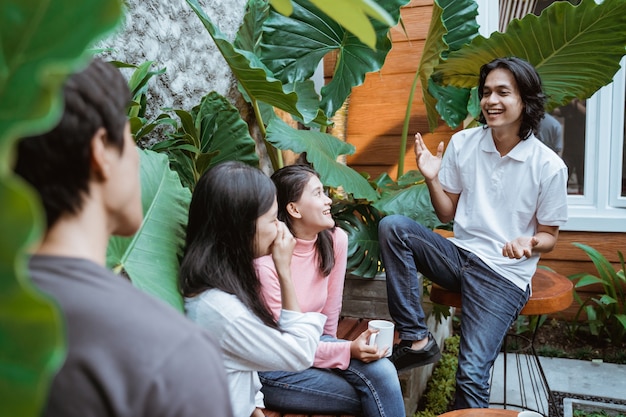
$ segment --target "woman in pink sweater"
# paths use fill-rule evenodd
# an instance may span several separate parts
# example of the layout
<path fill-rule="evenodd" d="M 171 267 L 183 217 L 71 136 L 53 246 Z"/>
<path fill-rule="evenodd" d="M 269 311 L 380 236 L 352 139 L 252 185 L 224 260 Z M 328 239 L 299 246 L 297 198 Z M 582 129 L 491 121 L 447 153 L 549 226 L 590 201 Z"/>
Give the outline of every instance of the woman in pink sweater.
<path fill-rule="evenodd" d="M 305 165 L 291 165 L 276 171 L 272 177 L 278 192 L 278 218 L 287 225 L 297 241 L 291 264 L 292 275 L 298 301 L 303 312 L 318 312 L 328 316 L 322 338 L 316 352 L 313 367 L 301 372 L 288 372 L 276 371 L 259 373 L 267 407 L 285 412 L 400 417 L 405 415 L 403 399 L 395 367 L 385 356 L 386 351 L 378 351 L 376 347 L 366 344 L 371 333 L 368 329 L 353 341 L 338 340 L 336 336 L 346 270 L 348 238 L 343 230 L 336 228 L 330 212 L 331 200 L 324 192 L 323 186 L 316 171 Z M 281 297 L 279 281 L 271 257 L 260 257 L 255 262 L 262 286 L 263 297 L 277 319 L 280 313 Z"/>

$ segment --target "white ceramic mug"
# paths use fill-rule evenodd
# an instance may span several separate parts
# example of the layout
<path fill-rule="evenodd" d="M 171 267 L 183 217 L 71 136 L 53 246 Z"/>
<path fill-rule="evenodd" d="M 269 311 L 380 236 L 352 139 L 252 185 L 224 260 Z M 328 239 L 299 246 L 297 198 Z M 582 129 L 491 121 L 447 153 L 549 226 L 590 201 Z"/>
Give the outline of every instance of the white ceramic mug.
<path fill-rule="evenodd" d="M 378 330 L 378 332 L 371 335 L 368 344 L 371 345 L 377 345 L 378 350 L 383 350 L 388 349 L 387 352 L 386 357 L 391 356 L 393 347 L 394 335 L 394 323 L 389 321 L 383 320 L 370 320 L 367 327 L 371 330 Z"/>
<path fill-rule="evenodd" d="M 518 412 L 518 417 L 545 417 L 541 414 L 533 411 L 523 411 L 519 413 Z"/>

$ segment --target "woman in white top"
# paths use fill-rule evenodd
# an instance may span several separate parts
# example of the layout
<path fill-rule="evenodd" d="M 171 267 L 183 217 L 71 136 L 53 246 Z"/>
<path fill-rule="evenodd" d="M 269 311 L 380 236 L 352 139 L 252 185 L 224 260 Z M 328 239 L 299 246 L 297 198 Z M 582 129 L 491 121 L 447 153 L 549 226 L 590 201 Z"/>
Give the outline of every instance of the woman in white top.
<path fill-rule="evenodd" d="M 211 331 L 219 340 L 229 381 L 229 388 L 234 415 L 262 417 L 263 400 L 257 371 L 282 370 L 300 371 L 312 366 L 317 346 L 326 318 L 320 313 L 301 313 L 291 279 L 290 265 L 295 240 L 285 225 L 277 219 L 276 189 L 271 180 L 259 170 L 239 162 L 230 161 L 214 166 L 202 176 L 195 188 L 190 206 L 185 251 L 180 270 L 180 285 L 184 296 L 187 315 L 194 321 Z M 260 295 L 261 286 L 254 269 L 253 259 L 271 253 L 278 271 L 282 293 L 282 309 L 280 317 L 276 321 Z"/>

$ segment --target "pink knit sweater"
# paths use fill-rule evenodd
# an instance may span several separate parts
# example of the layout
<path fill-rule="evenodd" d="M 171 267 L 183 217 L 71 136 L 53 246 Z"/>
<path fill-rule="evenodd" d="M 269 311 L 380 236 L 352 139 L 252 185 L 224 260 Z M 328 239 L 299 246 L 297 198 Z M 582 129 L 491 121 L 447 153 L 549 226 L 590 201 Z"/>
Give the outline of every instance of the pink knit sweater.
<path fill-rule="evenodd" d="M 346 234 L 341 228 L 335 228 L 333 236 L 335 264 L 327 278 L 321 275 L 315 250 L 315 240 L 310 241 L 298 239 L 291 262 L 291 270 L 297 298 L 302 312 L 316 312 L 324 314 L 327 318 L 323 334 L 336 337 L 339 316 L 342 306 L 342 299 L 346 268 L 348 239 Z M 268 305 L 277 319 L 281 312 L 281 291 L 275 267 L 270 254 L 255 260 L 258 275 L 262 284 L 262 291 Z M 317 349 L 313 366 L 319 368 L 335 368 L 346 369 L 350 361 L 350 341 L 341 341 L 339 342 L 320 342 Z"/>

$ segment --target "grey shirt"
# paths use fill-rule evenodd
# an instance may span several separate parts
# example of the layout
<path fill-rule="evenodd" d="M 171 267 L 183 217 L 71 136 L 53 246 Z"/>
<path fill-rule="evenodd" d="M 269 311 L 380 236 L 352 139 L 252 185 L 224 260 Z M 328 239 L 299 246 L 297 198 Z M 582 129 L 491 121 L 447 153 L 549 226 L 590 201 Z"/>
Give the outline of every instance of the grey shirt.
<path fill-rule="evenodd" d="M 54 378 L 44 416 L 109 417 L 211 416 L 218 417 L 232 417 L 226 377 L 219 349 L 213 337 L 166 304 L 136 289 L 125 279 L 112 273 L 103 267 L 85 259 L 36 255 L 31 258 L 30 269 L 34 284 L 57 300 L 66 322 L 68 353 L 64 364 Z"/>

